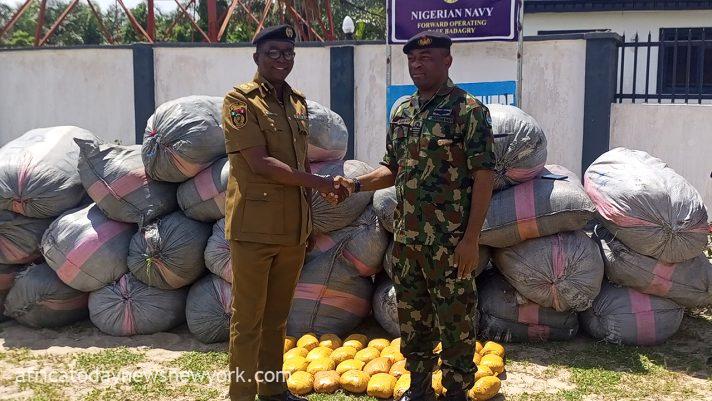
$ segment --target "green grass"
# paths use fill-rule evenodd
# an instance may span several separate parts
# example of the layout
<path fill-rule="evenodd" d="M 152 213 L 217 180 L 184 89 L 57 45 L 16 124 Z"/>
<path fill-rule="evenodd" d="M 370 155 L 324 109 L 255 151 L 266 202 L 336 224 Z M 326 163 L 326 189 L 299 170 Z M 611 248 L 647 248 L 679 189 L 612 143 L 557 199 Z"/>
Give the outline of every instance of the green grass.
<path fill-rule="evenodd" d="M 186 352 L 179 357 L 169 362 L 169 366 L 185 371 L 196 372 L 205 372 L 223 370 L 228 368 L 228 354 L 225 352 L 199 352 L 189 351 L 191 352 Z"/>
<path fill-rule="evenodd" d="M 137 364 L 146 360 L 145 352 L 137 352 L 124 347 L 106 349 L 96 353 L 81 353 L 75 356 L 76 368 L 89 372 L 95 370 L 110 372 L 116 372 L 122 368 Z"/>
<path fill-rule="evenodd" d="M 56 401 L 65 399 L 65 396 L 59 384 L 33 381 L 29 381 L 27 382 L 22 382 L 18 383 L 19 391 L 31 390 L 33 394 L 29 400 L 32 401 Z"/>

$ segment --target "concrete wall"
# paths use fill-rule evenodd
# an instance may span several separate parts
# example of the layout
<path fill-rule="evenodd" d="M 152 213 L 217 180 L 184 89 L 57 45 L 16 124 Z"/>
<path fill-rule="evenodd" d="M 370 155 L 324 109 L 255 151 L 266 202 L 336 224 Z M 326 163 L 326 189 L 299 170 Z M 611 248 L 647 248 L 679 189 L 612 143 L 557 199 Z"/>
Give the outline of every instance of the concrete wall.
<path fill-rule="evenodd" d="M 535 35 L 542 30 L 608 29 L 621 35 L 625 34 L 628 42 L 633 40 L 634 35 L 638 32 L 641 41 L 646 41 L 649 31 L 653 42 L 658 41 L 661 28 L 684 28 L 707 27 L 712 26 L 712 10 L 684 10 L 678 11 L 666 10 L 664 11 L 628 11 L 604 12 L 538 13 L 526 13 L 524 20 L 524 32 L 526 36 Z M 645 71 L 646 67 L 647 49 L 639 48 L 637 56 L 637 66 L 636 93 L 645 93 L 646 78 Z M 633 48 L 627 48 L 625 52 L 625 68 L 624 93 L 631 93 L 632 89 L 633 60 L 635 56 Z M 649 93 L 656 93 L 657 87 L 658 59 L 658 48 L 651 48 L 650 57 Z"/>
<path fill-rule="evenodd" d="M 190 95 L 209 95 L 222 97 L 235 85 L 252 80 L 257 68 L 252 57 L 254 47 L 155 47 L 154 52 L 156 91 L 155 93 L 156 105 L 175 98 Z M 288 80 L 292 86 L 305 93 L 308 98 L 328 106 L 330 102 L 330 70 L 329 49 L 324 47 L 298 47 L 294 68 Z"/>
<path fill-rule="evenodd" d="M 548 163 L 562 165 L 581 177 L 585 84 L 586 40 L 562 40 L 556 41 L 526 42 L 524 48 L 522 109 L 531 115 L 539 122 L 547 136 Z"/>
<path fill-rule="evenodd" d="M 534 36 L 541 30 L 605 29 L 609 29 L 621 35 L 625 34 L 630 39 L 637 31 L 641 36 L 651 32 L 653 41 L 658 40 L 659 28 L 680 28 L 709 27 L 712 20 L 712 10 L 684 10 L 678 11 L 666 10 L 664 11 L 627 11 L 593 12 L 547 13 L 527 13 L 524 18 L 523 24 L 525 36 Z"/>
<path fill-rule="evenodd" d="M 112 142 L 117 140 L 124 144 L 135 144 L 134 113 L 133 63 L 131 49 L 45 49 L 37 51 L 0 51 L 0 146 L 31 129 L 59 125 L 75 125 L 90 130 L 105 140 Z"/>
<path fill-rule="evenodd" d="M 712 105 L 668 105 L 646 104 L 613 104 L 611 119 L 611 148 L 622 146 L 645 151 L 661 159 L 690 182 L 701 193 L 708 209 L 712 210 L 712 179 L 710 175 L 712 169 Z"/>

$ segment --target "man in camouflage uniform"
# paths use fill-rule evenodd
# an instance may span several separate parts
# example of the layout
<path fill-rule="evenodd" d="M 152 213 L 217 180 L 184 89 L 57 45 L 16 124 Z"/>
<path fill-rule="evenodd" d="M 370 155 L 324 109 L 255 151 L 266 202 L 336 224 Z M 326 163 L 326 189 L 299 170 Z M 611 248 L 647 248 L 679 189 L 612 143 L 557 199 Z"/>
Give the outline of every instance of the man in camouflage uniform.
<path fill-rule="evenodd" d="M 383 166 L 373 172 L 355 179 L 336 177 L 336 182 L 353 192 L 385 188 L 395 183 L 398 205 L 395 211 L 394 249 L 393 254 L 396 264 L 393 277 L 398 301 L 398 311 L 402 341 L 401 349 L 407 360 L 407 369 L 411 371 L 411 386 L 401 399 L 405 401 L 432 399 L 431 372 L 436 368 L 438 356 L 432 352 L 439 339 L 442 343 L 443 386 L 447 389 L 446 399 L 466 401 L 466 391 L 473 385 L 476 366 L 473 361 L 476 338 L 477 296 L 474 279 L 469 275 L 478 262 L 479 235 L 489 205 L 493 184 L 494 156 L 492 150 L 493 142 L 489 112 L 476 98 L 455 86 L 447 76 L 452 60 L 450 53 L 451 38 L 437 32 L 424 32 L 411 39 L 403 49 L 408 56 L 409 71 L 419 91 L 397 107 L 390 124 Z"/>

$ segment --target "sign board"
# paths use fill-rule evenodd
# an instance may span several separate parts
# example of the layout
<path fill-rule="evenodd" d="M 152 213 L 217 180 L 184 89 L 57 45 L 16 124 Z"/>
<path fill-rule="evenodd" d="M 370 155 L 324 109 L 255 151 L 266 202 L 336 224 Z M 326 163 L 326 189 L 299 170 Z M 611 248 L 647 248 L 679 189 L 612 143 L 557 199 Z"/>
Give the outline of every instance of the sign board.
<path fill-rule="evenodd" d="M 453 41 L 478 41 L 497 40 L 514 41 L 518 40 L 519 0 L 387 0 L 388 28 L 388 34 L 387 38 L 389 44 L 402 44 L 417 33 L 430 30 L 442 32 L 451 37 Z"/>

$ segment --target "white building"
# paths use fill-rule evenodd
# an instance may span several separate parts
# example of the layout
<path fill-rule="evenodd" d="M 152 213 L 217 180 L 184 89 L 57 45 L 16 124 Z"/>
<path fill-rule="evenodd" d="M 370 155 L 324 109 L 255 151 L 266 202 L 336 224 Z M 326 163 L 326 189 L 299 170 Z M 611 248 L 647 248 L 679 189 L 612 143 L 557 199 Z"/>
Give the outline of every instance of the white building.
<path fill-rule="evenodd" d="M 709 103 L 712 99 L 712 1 L 708 0 L 525 0 L 524 36 L 566 34 L 593 32 L 614 32 L 625 36 L 625 42 L 633 42 L 637 33 L 639 42 L 647 43 L 649 37 L 652 44 L 639 46 L 625 45 L 625 54 L 619 55 L 619 71 L 621 60 L 625 65 L 623 77 L 616 92 L 624 94 L 625 101 L 630 101 L 633 94 L 642 95 L 645 102 L 646 84 L 649 101 L 671 102 L 674 97 L 678 103 L 688 96 L 690 102 Z M 638 62 L 633 80 L 634 61 Z"/>

